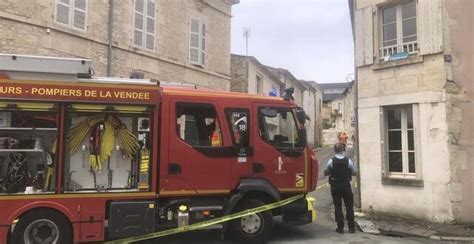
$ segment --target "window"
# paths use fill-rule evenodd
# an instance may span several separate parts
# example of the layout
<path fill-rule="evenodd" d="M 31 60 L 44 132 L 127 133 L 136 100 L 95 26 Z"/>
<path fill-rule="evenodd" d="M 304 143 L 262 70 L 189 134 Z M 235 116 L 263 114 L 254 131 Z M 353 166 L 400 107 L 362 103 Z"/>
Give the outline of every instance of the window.
<path fill-rule="evenodd" d="M 58 159 L 56 153 L 58 135 L 57 112 L 57 108 L 54 104 L 40 103 L 0 102 L 0 145 L 0 195 L 5 194 L 16 194 L 23 193 L 27 194 L 54 193 L 55 191 Z"/>
<path fill-rule="evenodd" d="M 190 28 L 189 55 L 190 63 L 203 66 L 206 64 L 206 25 L 199 19 L 194 18 L 190 18 Z"/>
<path fill-rule="evenodd" d="M 156 11 L 155 6 L 156 8 L 155 0 L 135 0 L 134 21 L 134 26 L 133 45 L 140 48 L 144 48 L 153 51 L 155 50 L 155 33 Z"/>
<path fill-rule="evenodd" d="M 226 114 L 229 125 L 232 132 L 232 137 L 234 145 L 241 147 L 249 147 L 250 143 L 249 142 L 249 125 L 248 123 L 249 119 L 248 114 L 249 114 L 248 110 L 240 109 L 226 109 Z"/>
<path fill-rule="evenodd" d="M 286 149 L 299 148 L 300 146 L 298 138 L 299 138 L 296 121 L 291 108 L 264 107 L 259 109 L 259 133 L 261 138 L 265 141 L 273 146 L 278 149 Z"/>
<path fill-rule="evenodd" d="M 336 94 L 343 93 L 345 89 L 343 88 L 327 88 L 329 89 L 324 89 L 324 94 Z"/>
<path fill-rule="evenodd" d="M 66 152 L 64 170 L 64 190 L 69 193 L 88 191 L 103 192 L 148 190 L 151 179 L 150 173 L 152 159 L 150 153 L 152 147 L 151 132 L 151 108 L 144 106 L 77 104 L 70 104 L 65 118 Z"/>
<path fill-rule="evenodd" d="M 176 131 L 179 137 L 180 138 L 187 143 L 195 147 L 223 147 L 222 138 L 222 134 L 216 112 L 213 105 L 207 104 L 178 103 L 176 106 Z"/>
<path fill-rule="evenodd" d="M 400 53 L 404 53 L 409 54 L 418 52 L 418 50 L 416 20 L 416 4 L 413 0 L 381 9 L 382 14 L 381 17 L 381 41 L 382 39 L 381 58 L 388 60 L 388 56 Z"/>
<path fill-rule="evenodd" d="M 56 0 L 56 10 L 55 19 L 56 23 L 62 24 L 74 29 L 86 31 L 87 7 L 87 0 Z"/>
<path fill-rule="evenodd" d="M 261 95 L 263 94 L 263 81 L 262 77 L 261 77 L 257 75 L 256 78 L 256 94 Z"/>
<path fill-rule="evenodd" d="M 387 152 L 388 170 L 389 176 L 416 176 L 416 159 L 414 126 L 413 113 L 413 106 L 408 106 L 386 107 L 385 110 L 386 136 L 388 144 L 386 148 Z"/>

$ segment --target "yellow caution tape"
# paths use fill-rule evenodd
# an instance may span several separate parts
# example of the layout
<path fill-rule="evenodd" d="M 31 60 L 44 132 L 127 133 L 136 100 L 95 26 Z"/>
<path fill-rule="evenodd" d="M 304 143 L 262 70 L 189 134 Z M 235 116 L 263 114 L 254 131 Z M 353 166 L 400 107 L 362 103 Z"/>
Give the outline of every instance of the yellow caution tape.
<path fill-rule="evenodd" d="M 168 230 L 137 236 L 116 240 L 105 242 L 110 244 L 121 243 L 128 243 L 140 241 L 155 238 L 191 231 L 203 228 L 236 219 L 247 216 L 266 211 L 286 205 L 291 203 L 304 197 L 304 194 L 291 197 L 278 202 L 272 203 L 255 208 L 246 210 L 236 213 L 214 219 L 201 222 Z"/>
<path fill-rule="evenodd" d="M 274 209 L 291 203 L 304 197 L 304 194 L 291 197 L 278 202 L 272 203 L 255 208 L 246 210 L 240 212 L 217 218 L 189 225 L 176 228 L 153 233 L 116 240 L 105 242 L 109 244 L 124 243 L 129 243 L 134 242 L 166 236 L 174 234 L 186 232 L 196 230 L 210 226 L 225 222 L 243 217 L 262 212 Z M 308 208 L 312 213 L 312 223 L 317 219 L 316 211 L 314 208 L 315 198 L 309 197 L 305 200 L 307 200 Z M 316 188 L 316 191 L 329 186 L 329 183 L 324 183 L 326 184 L 321 185 Z"/>

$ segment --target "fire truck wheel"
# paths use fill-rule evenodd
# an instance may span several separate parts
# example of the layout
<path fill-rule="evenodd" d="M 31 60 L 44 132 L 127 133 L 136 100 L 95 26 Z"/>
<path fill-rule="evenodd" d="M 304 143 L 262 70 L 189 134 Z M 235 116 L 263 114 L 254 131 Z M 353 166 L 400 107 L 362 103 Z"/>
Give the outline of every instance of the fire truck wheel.
<path fill-rule="evenodd" d="M 255 214 L 247 216 L 241 218 L 231 222 L 231 226 L 233 231 L 237 238 L 246 241 L 253 243 L 264 243 L 268 240 L 271 235 L 273 227 L 273 216 L 271 211 L 266 211 Z M 239 212 L 248 209 L 259 207 L 265 205 L 262 201 L 254 199 L 246 200 L 238 206 L 235 212 Z"/>
<path fill-rule="evenodd" d="M 34 210 L 21 217 L 19 221 L 15 226 L 11 237 L 12 243 L 19 243 L 23 244 L 36 243 L 42 244 L 49 243 L 55 243 L 59 244 L 66 243 L 66 244 L 71 243 L 73 239 L 69 221 L 62 215 L 55 211 L 42 209 L 40 210 Z"/>

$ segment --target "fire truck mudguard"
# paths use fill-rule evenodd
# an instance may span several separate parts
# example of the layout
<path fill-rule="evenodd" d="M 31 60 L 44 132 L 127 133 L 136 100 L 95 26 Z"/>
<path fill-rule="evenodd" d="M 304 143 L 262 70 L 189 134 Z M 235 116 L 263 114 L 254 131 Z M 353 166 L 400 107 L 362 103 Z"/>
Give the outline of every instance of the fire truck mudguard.
<path fill-rule="evenodd" d="M 237 191 L 244 193 L 253 192 L 251 191 L 263 192 L 267 194 L 271 197 L 272 197 L 274 201 L 279 201 L 281 198 L 279 191 L 274 187 L 271 183 L 264 179 L 250 178 L 252 179 L 242 179 L 240 182 L 239 186 L 237 187 Z"/>

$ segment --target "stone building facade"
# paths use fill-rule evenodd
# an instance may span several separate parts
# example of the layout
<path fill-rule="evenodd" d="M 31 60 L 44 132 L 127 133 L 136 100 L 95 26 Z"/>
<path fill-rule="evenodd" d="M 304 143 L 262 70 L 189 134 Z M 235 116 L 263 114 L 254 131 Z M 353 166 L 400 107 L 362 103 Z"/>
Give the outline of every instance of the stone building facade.
<path fill-rule="evenodd" d="M 308 141 L 312 146 L 319 146 L 321 143 L 322 120 L 320 118 L 320 110 L 317 103 L 322 101 L 322 95 L 321 91 L 318 87 L 317 83 L 310 81 L 297 80 L 288 70 L 266 66 L 260 63 L 255 57 L 231 54 L 231 79 L 230 90 L 236 92 L 241 92 L 246 93 L 280 97 L 284 94 L 285 88 L 293 87 L 295 91 L 294 94 L 295 102 L 304 109 L 310 118 L 310 122 L 307 123 Z"/>
<path fill-rule="evenodd" d="M 355 113 L 354 108 L 354 98 L 355 100 L 352 84 L 350 86 L 345 88 L 341 96 L 331 101 L 332 114 L 332 118 L 334 122 L 335 128 L 338 132 L 343 132 L 351 139 L 355 132 L 354 127 L 354 117 Z"/>
<path fill-rule="evenodd" d="M 310 118 L 310 123 L 311 131 L 314 132 L 307 136 L 313 144 L 314 147 L 318 147 L 322 145 L 322 118 L 321 114 L 322 104 L 322 93 L 320 88 L 316 82 L 312 81 L 299 80 L 300 83 L 304 84 L 306 88 L 303 92 L 303 107 L 308 114 Z"/>
<path fill-rule="evenodd" d="M 57 0 L 18 1 L 0 1 L 0 52 L 5 53 L 84 58 L 93 60 L 95 74 L 99 76 L 154 78 L 164 82 L 178 82 L 195 84 L 201 87 L 225 90 L 229 90 L 230 70 L 230 33 L 231 7 L 239 0 L 133 0 L 127 1 Z"/>
<path fill-rule="evenodd" d="M 318 129 L 317 119 L 320 115 L 316 107 L 317 96 L 318 90 L 316 89 L 317 85 L 316 86 L 312 85 L 313 81 L 305 81 L 297 79 L 290 71 L 282 68 L 278 68 L 266 66 L 266 68 L 282 81 L 285 88 L 294 88 L 294 98 L 296 103 L 304 109 L 307 113 L 311 120 L 307 125 L 308 142 L 314 147 L 321 145 L 321 133 Z"/>
<path fill-rule="evenodd" d="M 364 211 L 380 212 L 424 219 L 436 222 L 474 222 L 474 135 L 472 125 L 474 111 L 473 62 L 474 2 L 470 0 L 349 0 L 355 43 L 356 78 L 358 85 L 358 113 L 360 149 L 361 204 Z"/>
<path fill-rule="evenodd" d="M 285 84 L 254 57 L 232 54 L 231 57 L 231 91 L 262 95 L 280 97 L 284 92 Z"/>
<path fill-rule="evenodd" d="M 303 92 L 307 89 L 305 85 L 298 80 L 291 72 L 287 70 L 282 68 L 277 68 L 268 66 L 264 66 L 277 77 L 285 84 L 284 88 L 294 87 L 294 95 L 295 101 L 298 105 L 302 106 L 303 102 Z"/>
<path fill-rule="evenodd" d="M 352 118 L 354 114 L 354 103 L 355 99 L 352 87 L 352 83 L 344 83 L 328 83 L 320 84 L 323 94 L 323 114 L 322 112 L 323 125 L 326 129 L 330 129 L 330 128 L 345 132 L 350 138 L 353 130 L 352 126 Z"/>

